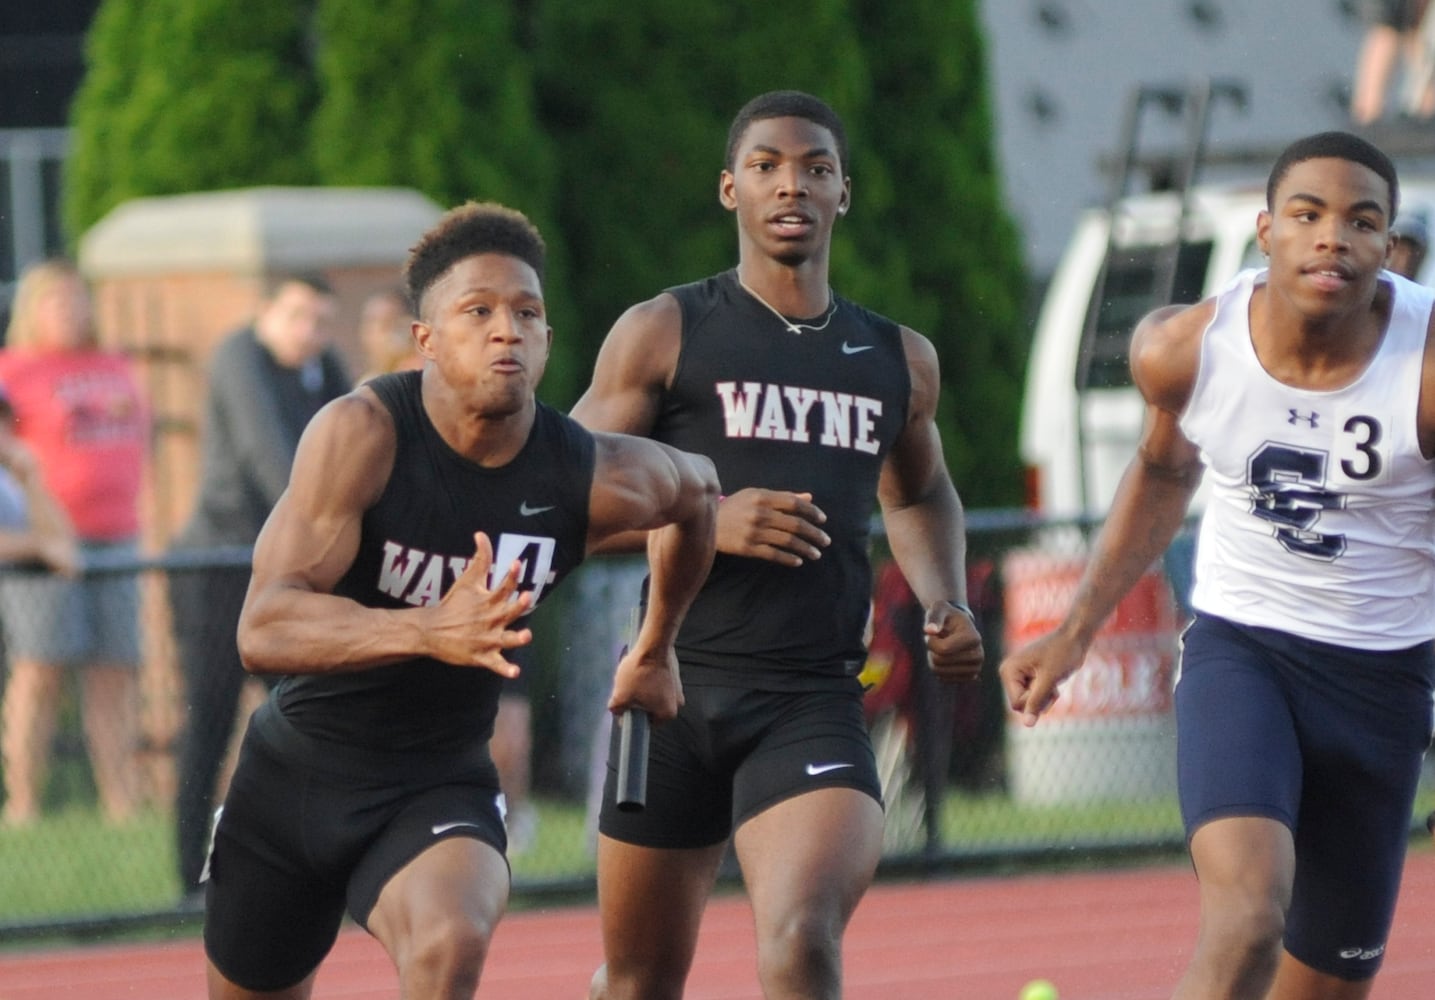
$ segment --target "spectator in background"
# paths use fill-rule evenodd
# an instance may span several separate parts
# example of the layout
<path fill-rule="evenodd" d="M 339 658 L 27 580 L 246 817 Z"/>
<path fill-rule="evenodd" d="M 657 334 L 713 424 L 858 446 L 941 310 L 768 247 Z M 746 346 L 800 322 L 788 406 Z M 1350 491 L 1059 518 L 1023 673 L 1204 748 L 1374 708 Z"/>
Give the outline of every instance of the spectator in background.
<path fill-rule="evenodd" d="M 1419 281 L 1418 275 L 1424 263 L 1428 247 L 1428 229 L 1423 212 L 1403 212 L 1392 228 L 1392 234 L 1397 238 L 1387 260 L 1386 268 L 1409 279 Z"/>
<path fill-rule="evenodd" d="M 46 488 L 32 452 L 16 437 L 14 412 L 7 396 L 0 390 L 0 563 L 36 563 L 69 579 L 79 571 L 79 552 L 73 529 L 63 509 Z M 19 715 L 14 726 L 4 719 L 6 786 L 17 784 L 9 779 L 12 769 L 25 775 L 25 753 L 32 747 L 48 748 L 53 738 L 53 712 L 46 721 L 30 716 L 33 721 L 26 732 L 26 717 L 20 715 L 35 704 L 35 695 L 20 688 L 4 702 L 6 709 Z M 27 777 L 18 783 L 21 788 L 20 800 L 7 788 L 5 819 L 7 825 L 28 823 L 38 812 L 39 789 L 32 766 Z M 9 737 L 13 730 L 16 740 L 13 749 Z"/>
<path fill-rule="evenodd" d="M 82 561 L 96 556 L 122 559 L 136 556 L 139 527 L 139 492 L 148 449 L 151 419 L 129 360 L 99 347 L 89 290 L 72 262 L 56 259 L 33 265 L 20 278 L 0 367 L 0 383 L 7 387 L 19 438 L 32 455 L 45 488 L 56 500 L 76 532 Z M 83 726 L 102 811 L 112 823 L 129 819 L 137 808 L 136 736 L 139 722 L 136 674 L 139 661 L 137 580 L 131 573 L 74 579 L 61 575 L 29 575 L 5 580 L 0 588 L 0 607 L 11 666 L 3 704 L 3 751 L 7 796 L 2 817 L 10 825 L 26 824 L 38 818 L 65 667 L 80 667 Z"/>
<path fill-rule="evenodd" d="M 396 287 L 381 290 L 371 294 L 362 304 L 358 331 L 360 347 L 364 355 L 366 369 L 359 381 L 363 382 L 377 375 L 422 367 L 422 359 L 415 348 L 411 327 L 415 319 L 404 291 Z"/>
<path fill-rule="evenodd" d="M 266 517 L 287 484 L 298 440 L 309 419 L 326 403 L 350 390 L 350 376 L 330 340 L 336 304 L 331 288 L 320 275 L 281 275 L 271 281 L 253 324 L 234 333 L 218 346 L 212 359 L 203 428 L 201 481 L 195 511 L 176 541 L 176 548 L 194 550 L 252 546 Z M 180 873 L 186 894 L 197 889 L 204 864 L 210 813 L 219 795 L 218 780 L 233 733 L 245 676 L 236 647 L 236 631 L 249 577 L 247 558 L 243 564 L 178 573 L 171 588 L 176 640 L 185 683 L 186 719 L 180 747 L 176 812 Z"/>
<path fill-rule="evenodd" d="M 1352 123 L 1361 126 L 1371 124 L 1383 117 L 1391 83 L 1397 67 L 1403 65 L 1408 74 L 1421 65 L 1420 26 L 1428 0 L 1361 0 L 1362 15 L 1367 27 L 1355 68 L 1350 109 Z M 1423 97 L 1413 96 L 1406 103 L 1423 106 Z"/>

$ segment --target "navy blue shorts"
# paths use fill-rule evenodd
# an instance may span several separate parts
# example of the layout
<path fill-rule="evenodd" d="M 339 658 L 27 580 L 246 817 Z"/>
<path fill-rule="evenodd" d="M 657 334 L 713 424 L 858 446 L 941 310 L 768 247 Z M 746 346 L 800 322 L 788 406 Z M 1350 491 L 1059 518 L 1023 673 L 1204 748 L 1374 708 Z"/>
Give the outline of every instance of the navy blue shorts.
<path fill-rule="evenodd" d="M 1279 631 L 1238 625 L 1200 614 L 1184 635 L 1181 672 L 1175 693 L 1180 801 L 1187 837 L 1206 822 L 1222 817 L 1255 816 L 1278 820 L 1293 832 L 1297 863 L 1292 901 L 1286 924 L 1285 947 L 1292 956 L 1320 971 L 1350 980 L 1368 979 L 1378 970 L 1395 907 L 1423 753 L 1430 744 L 1435 650 L 1430 643 L 1395 652 L 1361 651 L 1303 639 Z"/>
<path fill-rule="evenodd" d="M 615 802 L 618 727 L 614 724 L 599 824 L 602 834 L 624 842 L 659 848 L 697 848 L 723 843 L 738 824 L 780 801 L 818 788 L 854 787 L 881 803 L 881 788 L 862 705 L 862 693 L 855 681 L 849 689 L 799 692 L 771 692 L 727 686 L 684 684 L 685 703 L 676 720 L 652 727 L 646 805 L 641 812 L 619 812 Z"/>
<path fill-rule="evenodd" d="M 245 736 L 240 759 L 215 830 L 208 867 L 204 937 L 207 956 L 228 979 L 252 991 L 272 991 L 295 985 L 316 969 L 335 941 L 345 909 L 363 926 L 388 880 L 425 849 L 442 839 L 459 836 L 479 839 L 503 853 L 506 845 L 496 774 L 485 752 L 464 763 L 436 755 L 390 754 L 322 744 L 296 732 L 268 703 L 256 713 Z"/>

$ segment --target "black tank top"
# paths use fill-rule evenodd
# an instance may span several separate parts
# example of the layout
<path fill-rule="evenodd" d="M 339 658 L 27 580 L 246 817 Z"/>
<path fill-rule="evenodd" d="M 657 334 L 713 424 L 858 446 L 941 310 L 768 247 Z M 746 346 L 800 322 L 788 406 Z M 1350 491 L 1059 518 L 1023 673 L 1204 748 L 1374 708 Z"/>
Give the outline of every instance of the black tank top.
<path fill-rule="evenodd" d="M 794 334 L 738 284 L 735 270 L 670 290 L 681 304 L 683 329 L 680 357 L 652 436 L 674 446 L 711 457 L 726 495 L 749 486 L 809 493 L 828 518 L 823 528 L 833 540 L 821 558 L 794 569 L 757 559 L 718 554 L 708 580 L 685 620 L 677 643 L 685 679 L 787 690 L 850 684 L 865 656 L 862 639 L 871 595 L 870 532 L 881 465 L 906 420 L 911 383 L 898 325 L 835 295 L 836 310 L 825 328 Z"/>
<path fill-rule="evenodd" d="M 364 514 L 358 555 L 333 592 L 369 607 L 398 608 L 436 604 L 473 557 L 473 533 L 484 530 L 494 546 L 494 572 L 501 572 L 516 559 L 523 562 L 521 588 L 535 591 L 536 605 L 585 555 L 595 450 L 592 435 L 569 418 L 539 402 L 530 438 L 513 461 L 500 468 L 484 468 L 453 452 L 434 427 L 421 403 L 419 371 L 377 377 L 367 383 L 393 415 L 398 440 L 393 471 L 378 502 Z M 341 674 L 288 676 L 275 688 L 276 705 L 293 726 L 308 736 L 368 748 L 403 751 L 456 752 L 486 742 L 491 735 L 502 678 L 488 670 L 453 666 L 430 658 L 416 658 L 373 669 Z"/>

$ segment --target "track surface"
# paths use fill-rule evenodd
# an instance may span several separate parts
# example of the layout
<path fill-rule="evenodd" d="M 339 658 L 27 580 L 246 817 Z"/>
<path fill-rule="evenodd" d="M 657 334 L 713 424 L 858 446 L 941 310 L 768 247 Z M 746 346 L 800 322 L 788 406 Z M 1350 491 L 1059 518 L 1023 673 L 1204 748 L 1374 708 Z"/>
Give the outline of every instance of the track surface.
<path fill-rule="evenodd" d="M 847 936 L 845 996 L 852 1000 L 932 1000 L 936 998 L 1014 1000 L 1024 982 L 1040 976 L 1056 982 L 1062 1000 L 1158 1000 L 1168 996 L 1193 947 L 1197 912 L 1195 879 L 1185 865 L 1119 871 L 881 884 L 869 891 Z M 203 956 L 197 939 L 157 944 L 96 946 L 0 955 L 0 1000 L 198 1000 L 204 996 Z M 500 926 L 479 995 L 510 1000 L 584 1000 L 590 975 L 601 958 L 596 910 L 581 906 L 511 913 Z M 1408 1000 L 1431 995 L 1435 974 L 1435 853 L 1423 848 L 1410 854 L 1394 934 L 1372 1000 Z M 750 1000 L 761 995 L 755 977 L 752 921 L 745 900 L 738 895 L 715 898 L 708 910 L 686 1000 Z M 397 980 L 386 954 L 361 931 L 347 930 L 321 970 L 315 1000 L 369 1000 L 397 997 Z"/>

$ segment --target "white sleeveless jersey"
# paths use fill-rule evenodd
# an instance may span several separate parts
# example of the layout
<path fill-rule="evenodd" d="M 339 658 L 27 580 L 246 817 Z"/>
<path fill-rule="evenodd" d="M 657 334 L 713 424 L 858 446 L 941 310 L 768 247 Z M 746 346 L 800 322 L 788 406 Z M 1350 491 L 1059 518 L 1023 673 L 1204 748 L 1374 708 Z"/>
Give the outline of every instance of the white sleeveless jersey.
<path fill-rule="evenodd" d="M 1366 650 L 1402 649 L 1435 636 L 1435 465 L 1420 455 L 1416 418 L 1426 332 L 1435 292 L 1392 274 L 1382 274 L 1394 297 L 1388 329 L 1370 365 L 1349 386 L 1328 392 L 1289 387 L 1269 375 L 1259 363 L 1249 332 L 1251 290 L 1266 279 L 1265 270 L 1243 272 L 1218 294 L 1215 314 L 1203 337 L 1197 381 L 1179 425 L 1201 450 L 1212 494 L 1201 523 L 1192 604 L 1197 610 L 1248 625 L 1273 628 L 1315 640 Z"/>

